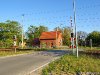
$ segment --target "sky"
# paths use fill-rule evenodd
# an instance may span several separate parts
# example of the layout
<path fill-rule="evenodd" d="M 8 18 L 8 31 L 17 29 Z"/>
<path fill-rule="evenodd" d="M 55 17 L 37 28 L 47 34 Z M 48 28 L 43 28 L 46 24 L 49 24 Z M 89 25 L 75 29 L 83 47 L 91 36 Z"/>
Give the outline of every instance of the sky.
<path fill-rule="evenodd" d="M 73 15 L 74 15 L 73 10 L 73 0 L 0 0 L 0 22 L 6 22 L 4 21 L 9 20 L 18 21 L 22 26 L 23 24 L 24 31 L 28 31 L 27 30 L 30 25 L 40 26 L 38 25 L 43 25 L 47 27 L 48 27 L 49 31 L 52 31 L 54 28 L 59 26 L 60 27 L 65 27 L 70 26 L 68 27 L 72 26 L 70 24 L 70 17 L 74 18 Z M 75 0 L 76 6 L 76 23 L 77 31 L 84 31 L 88 33 L 92 32 L 93 31 L 100 31 L 100 11 L 99 13 L 100 7 L 100 0 Z M 24 14 L 24 17 L 22 17 L 22 14 Z"/>

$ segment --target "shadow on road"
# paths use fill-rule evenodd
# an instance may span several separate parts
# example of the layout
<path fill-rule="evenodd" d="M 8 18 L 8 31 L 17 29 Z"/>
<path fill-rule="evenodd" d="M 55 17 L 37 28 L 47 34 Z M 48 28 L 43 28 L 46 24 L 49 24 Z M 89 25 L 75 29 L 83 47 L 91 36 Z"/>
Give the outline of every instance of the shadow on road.
<path fill-rule="evenodd" d="M 49 50 L 47 51 L 42 51 L 38 52 L 39 55 L 50 56 L 55 56 L 53 57 L 61 56 L 66 54 L 70 54 L 72 52 L 68 50 Z"/>

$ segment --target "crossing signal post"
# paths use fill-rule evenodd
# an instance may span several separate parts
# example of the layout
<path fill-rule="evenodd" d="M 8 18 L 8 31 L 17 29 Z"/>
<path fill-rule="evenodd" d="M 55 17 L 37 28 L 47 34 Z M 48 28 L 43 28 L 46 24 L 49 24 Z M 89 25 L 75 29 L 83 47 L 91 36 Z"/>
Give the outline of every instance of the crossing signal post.
<path fill-rule="evenodd" d="M 71 46 L 70 47 L 73 51 L 73 55 L 75 55 L 75 49 L 73 48 L 77 48 L 76 47 L 74 43 L 75 43 L 74 33 L 71 33 L 71 37 L 70 42 L 71 40 Z"/>
<path fill-rule="evenodd" d="M 74 38 L 74 33 L 71 33 L 71 38 Z"/>
<path fill-rule="evenodd" d="M 76 19 L 76 9 L 75 4 L 75 0 L 73 0 L 73 6 L 74 18 L 74 23 L 75 29 L 75 33 L 76 43 L 75 41 L 76 45 L 76 50 L 77 58 L 79 54 L 78 49 L 78 41 L 77 36 L 77 32 Z"/>
<path fill-rule="evenodd" d="M 75 41 L 75 37 L 74 32 L 74 28 L 72 24 L 72 18 L 70 16 L 71 22 L 71 32 L 70 36 L 71 38 L 70 39 L 71 43 L 70 47 L 73 51 L 73 55 L 75 55 L 75 49 L 73 48 L 76 48 L 75 43 L 74 45 Z"/>
<path fill-rule="evenodd" d="M 14 40 L 13 44 L 15 52 L 16 53 L 17 42 L 17 38 L 15 34 L 13 37 L 13 42 Z"/>

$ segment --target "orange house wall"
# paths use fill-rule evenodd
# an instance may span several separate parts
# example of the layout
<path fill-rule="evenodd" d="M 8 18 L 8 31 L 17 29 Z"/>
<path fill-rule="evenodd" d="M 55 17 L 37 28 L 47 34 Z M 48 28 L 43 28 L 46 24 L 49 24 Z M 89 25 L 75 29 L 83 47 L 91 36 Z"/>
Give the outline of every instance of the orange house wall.
<path fill-rule="evenodd" d="M 40 40 L 40 46 L 41 47 L 43 46 L 41 44 L 44 43 L 45 43 L 47 48 L 51 48 L 53 42 L 53 46 L 56 46 L 56 40 Z"/>
<path fill-rule="evenodd" d="M 60 33 L 57 40 L 57 46 L 61 46 L 62 44 L 62 34 Z"/>
<path fill-rule="evenodd" d="M 42 40 L 44 39 L 40 40 L 40 48 L 41 47 L 43 46 L 41 44 L 44 43 L 45 43 L 47 48 L 51 48 L 53 42 L 53 46 L 57 46 L 57 47 L 62 45 L 62 40 L 61 42 L 62 38 L 62 34 L 60 32 L 59 36 L 56 37 L 58 37 L 56 42 L 56 39 L 53 39 L 49 40 L 51 39 L 44 40 L 46 39 Z"/>

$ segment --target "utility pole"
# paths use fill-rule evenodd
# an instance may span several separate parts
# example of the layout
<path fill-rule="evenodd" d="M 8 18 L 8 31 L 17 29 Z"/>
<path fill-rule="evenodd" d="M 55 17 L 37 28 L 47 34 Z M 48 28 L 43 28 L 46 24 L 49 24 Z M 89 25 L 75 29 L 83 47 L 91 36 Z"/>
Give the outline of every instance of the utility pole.
<path fill-rule="evenodd" d="M 23 48 L 23 38 L 24 40 L 23 36 L 24 34 L 23 27 L 23 22 L 24 14 L 22 14 L 22 50 Z"/>
<path fill-rule="evenodd" d="M 77 37 L 77 33 L 76 20 L 76 11 L 75 4 L 75 0 L 73 0 L 73 4 L 74 16 L 74 20 L 75 32 L 76 44 L 76 48 L 77 58 L 78 56 L 78 42 Z"/>

